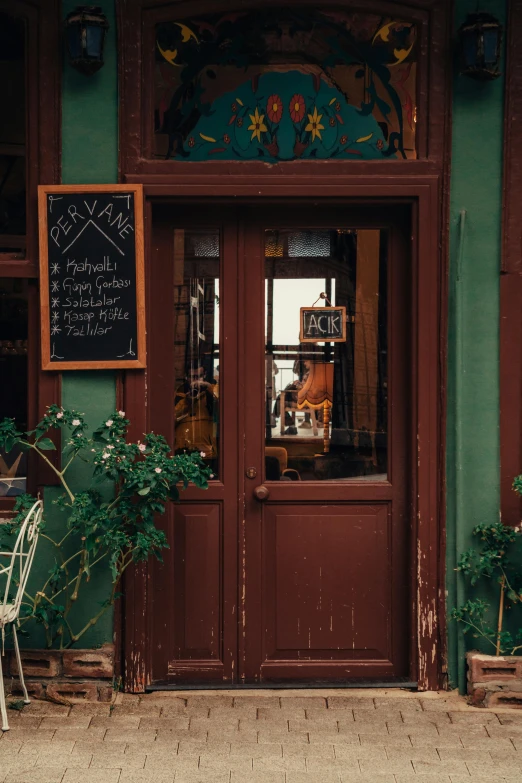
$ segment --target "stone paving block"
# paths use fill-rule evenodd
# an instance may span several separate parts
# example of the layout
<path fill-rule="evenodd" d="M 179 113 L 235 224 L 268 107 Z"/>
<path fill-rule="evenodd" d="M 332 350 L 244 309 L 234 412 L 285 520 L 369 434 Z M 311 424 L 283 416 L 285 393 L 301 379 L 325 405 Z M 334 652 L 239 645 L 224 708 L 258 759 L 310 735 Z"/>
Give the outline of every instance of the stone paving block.
<path fill-rule="evenodd" d="M 71 708 L 70 714 L 73 716 L 87 715 L 96 716 L 102 716 L 109 717 L 111 713 L 111 704 L 91 703 L 81 703 L 79 704 L 74 704 Z"/>
<path fill-rule="evenodd" d="M 428 726 L 434 725 L 443 727 L 452 724 L 448 713 L 444 712 L 422 712 L 418 713 L 410 712 L 402 712 L 401 714 L 403 723 L 407 725 Z"/>
<path fill-rule="evenodd" d="M 413 746 L 409 736 L 394 736 L 384 733 L 360 733 L 359 737 L 361 745 L 380 745 L 411 748 Z"/>
<path fill-rule="evenodd" d="M 248 774 L 248 783 L 285 783 L 285 773 L 280 771 L 269 771 L 265 770 L 261 772 Z M 230 783 L 246 783 L 243 773 L 235 771 L 232 772 L 230 779 Z M 205 783 L 215 783 L 207 780 Z"/>
<path fill-rule="evenodd" d="M 240 696 L 242 695 L 234 697 L 233 704 L 234 708 L 243 708 L 246 706 L 252 706 L 256 708 L 267 708 L 269 707 L 279 709 L 280 705 L 280 698 L 277 696 L 264 696 L 260 695 L 250 696 Z"/>
<path fill-rule="evenodd" d="M 459 724 L 467 724 L 471 723 L 487 725 L 488 724 L 499 725 L 499 720 L 496 714 L 494 713 L 483 710 L 479 710 L 476 712 L 452 711 L 448 713 L 452 723 Z"/>
<path fill-rule="evenodd" d="M 5 783 L 60 783 L 64 777 L 65 768 L 55 767 L 43 767 L 39 768 L 33 767 L 34 768 L 21 769 L 9 772 L 5 778 Z M 77 770 L 80 774 L 84 772 L 83 770 Z"/>
<path fill-rule="evenodd" d="M 74 752 L 87 752 L 94 753 L 106 747 L 105 743 L 101 740 L 77 740 L 74 745 Z M 124 740 L 120 742 L 111 742 L 109 746 L 111 752 L 116 753 L 125 751 L 127 744 Z M 51 744 L 54 746 L 55 743 Z"/>
<path fill-rule="evenodd" d="M 287 745 L 283 743 L 282 750 L 283 757 L 296 756 L 308 759 L 316 758 L 321 760 L 326 759 L 335 759 L 334 745 L 329 743 L 309 745 Z"/>
<path fill-rule="evenodd" d="M 132 729 L 141 727 L 141 723 L 144 719 L 139 715 L 120 715 L 108 716 L 92 716 L 90 724 L 91 727 L 115 728 Z M 159 717 L 157 719 L 159 722 Z M 157 720 L 153 718 L 152 720 Z"/>
<path fill-rule="evenodd" d="M 286 711 L 295 709 L 320 710 L 325 710 L 327 707 L 327 702 L 326 698 L 315 696 L 314 697 L 308 696 L 281 696 L 280 701 L 281 709 Z"/>
<path fill-rule="evenodd" d="M 359 765 L 362 773 L 368 774 L 391 774 L 395 775 L 402 774 L 409 774 L 413 769 L 412 762 L 408 760 L 368 760 L 364 759 L 359 761 Z"/>
<path fill-rule="evenodd" d="M 234 741 L 231 743 L 230 756 L 246 756 L 254 759 L 257 758 L 282 757 L 283 753 L 281 743 L 269 743 L 261 744 L 250 742 L 244 742 Z M 293 746 L 297 748 L 302 746 Z"/>
<path fill-rule="evenodd" d="M 427 760 L 413 760 L 413 766 L 417 774 L 465 774 L 468 770 L 465 761 L 456 759 L 450 759 L 446 760 L 433 761 Z"/>
<path fill-rule="evenodd" d="M 120 769 L 106 769 L 102 770 L 97 768 L 95 769 L 82 770 L 76 769 L 67 769 L 63 779 L 62 783 L 100 783 L 101 779 L 105 783 L 118 783 L 120 775 Z M 47 781 L 44 783 L 52 783 Z"/>
<path fill-rule="evenodd" d="M 338 696 L 334 696 L 327 699 L 329 709 L 336 710 L 356 709 L 360 710 L 375 711 L 375 704 L 373 698 L 368 697 Z"/>
<path fill-rule="evenodd" d="M 38 740 L 24 742 L 19 752 L 20 755 L 33 753 L 62 754 L 68 754 L 72 752 L 75 746 L 75 741 L 71 738 L 67 740 L 55 742 L 42 742 Z"/>
<path fill-rule="evenodd" d="M 72 716 L 44 716 L 41 720 L 40 729 L 65 729 L 69 730 L 84 729 L 88 728 L 91 722 L 91 716 Z"/>
<path fill-rule="evenodd" d="M 107 769 L 118 768 L 122 769 L 124 768 L 143 769 L 145 766 L 145 761 L 146 757 L 145 753 L 121 753 L 117 754 L 109 752 L 97 752 L 92 755 L 91 768 L 100 768 Z"/>
<path fill-rule="evenodd" d="M 152 703 L 147 703 L 141 704 L 138 702 L 121 705 L 116 704 L 111 713 L 112 716 L 123 716 L 136 715 L 143 716 L 147 715 L 154 716 L 159 716 L 162 709 L 160 705 Z"/>
<path fill-rule="evenodd" d="M 466 762 L 467 768 L 472 777 L 477 774 L 489 774 L 492 780 L 494 780 L 496 776 L 505 775 L 519 775 L 520 779 L 522 779 L 522 769 L 521 765 L 515 762 L 506 761 L 502 762 L 495 762 L 491 761 L 489 764 L 470 761 Z"/>
<path fill-rule="evenodd" d="M 349 772 L 345 773 L 341 772 L 341 777 L 342 783 L 390 783 L 395 780 L 394 775 L 390 774 L 361 774 L 357 775 Z M 435 783 L 433 780 L 431 783 Z"/>
<path fill-rule="evenodd" d="M 45 716 L 31 715 L 24 715 L 23 711 L 17 713 L 16 711 L 9 710 L 8 715 L 9 724 L 11 728 L 38 729 Z"/>
<path fill-rule="evenodd" d="M 244 773 L 246 778 L 252 772 L 253 760 L 247 757 L 237 756 L 220 759 L 201 755 L 199 758 L 199 766 L 198 768 L 200 772 L 208 772 L 211 779 L 212 773 L 230 772 L 232 770 Z"/>
<path fill-rule="evenodd" d="M 279 743 L 305 745 L 309 745 L 309 736 L 307 732 L 290 732 L 278 729 L 274 730 L 270 729 L 260 729 L 257 733 L 257 740 L 259 744 L 272 743 Z M 243 733 L 240 734 L 243 738 Z"/>
<path fill-rule="evenodd" d="M 351 746 L 354 745 L 360 746 L 359 734 L 354 733 L 330 732 L 331 733 L 324 732 L 318 733 L 314 732 L 310 732 L 308 736 L 311 745 L 328 743 L 326 744 L 345 745 Z"/>
<path fill-rule="evenodd" d="M 286 783 L 317 783 L 317 777 L 316 773 L 312 773 L 290 770 L 286 772 Z M 337 771 L 328 770 L 321 771 L 320 783 L 341 783 L 340 773 Z M 393 776 L 389 779 L 393 782 Z"/>
<path fill-rule="evenodd" d="M 396 698 L 387 696 L 385 697 L 376 697 L 373 699 L 376 710 L 383 709 L 390 710 L 394 709 L 398 711 L 417 712 L 421 711 L 422 708 L 420 700 L 416 698 Z"/>
<path fill-rule="evenodd" d="M 2 739 L 5 735 L 5 733 L 0 732 L 0 759 L 1 759 L 8 755 L 12 755 L 17 753 L 22 748 L 23 744 L 21 740 L 3 743 L 2 744 Z"/>
<path fill-rule="evenodd" d="M 438 751 L 439 756 L 442 761 L 447 761 L 452 759 L 466 762 L 470 761 L 471 762 L 475 761 L 481 763 L 491 764 L 492 756 L 488 751 L 476 749 L 465 749 L 467 748 L 439 748 Z M 501 754 L 503 759 L 505 758 L 505 754 Z"/>
<path fill-rule="evenodd" d="M 175 777 L 175 773 L 167 770 L 122 770 L 121 775 L 119 779 L 119 783 L 174 783 Z"/>
<path fill-rule="evenodd" d="M 181 757 L 174 754 L 164 754 L 156 753 L 147 756 L 145 764 L 145 770 L 165 770 L 174 773 L 180 771 L 196 773 L 199 768 L 199 758 L 197 755 L 193 757 Z"/>
<path fill-rule="evenodd" d="M 65 715 L 69 714 L 71 707 L 64 705 L 59 705 L 48 701 L 34 700 L 28 705 L 24 706 L 23 713 L 26 715 L 45 715 L 50 716 L 61 715 Z"/>
<path fill-rule="evenodd" d="M 436 748 L 401 748 L 387 747 L 386 750 L 387 758 L 391 760 L 427 761 L 438 763 L 440 763 L 441 758 Z"/>
<path fill-rule="evenodd" d="M 53 742 L 60 742 L 72 739 L 76 741 L 103 741 L 108 730 L 101 727 L 90 727 L 86 729 L 69 730 L 66 728 L 57 729 L 54 733 L 52 739 Z M 35 736 L 39 740 L 41 731 L 39 730 Z"/>
<path fill-rule="evenodd" d="M 15 728 L 3 733 L 2 742 L 8 743 L 11 742 L 24 742 L 30 740 L 37 740 L 41 742 L 50 742 L 55 734 L 55 730 L 42 730 L 38 729 L 34 730 L 22 728 Z"/>
<path fill-rule="evenodd" d="M 233 707 L 233 697 L 225 695 L 212 694 L 210 695 L 192 695 L 187 698 L 187 708 L 190 709 L 194 707 L 214 708 L 219 707 Z"/>
<path fill-rule="evenodd" d="M 53 766 L 54 767 L 72 768 L 87 769 L 91 762 L 92 754 L 88 753 L 72 753 L 68 754 L 57 754 L 53 755 L 45 754 L 39 754 L 35 765 L 37 768 Z"/>
<path fill-rule="evenodd" d="M 522 713 L 518 713 L 513 711 L 513 713 L 498 713 L 497 717 L 501 725 L 505 725 L 522 724 Z"/>
<path fill-rule="evenodd" d="M 159 717 L 145 717 L 139 718 L 139 726 L 140 730 L 144 729 L 155 730 L 159 731 L 164 730 L 172 731 L 177 730 L 188 730 L 191 725 L 191 719 L 187 717 L 181 717 L 169 718 L 161 716 Z"/>
<path fill-rule="evenodd" d="M 294 714 L 289 714 L 278 709 L 259 707 L 257 713 L 257 721 L 262 722 L 269 721 L 275 725 L 280 725 L 284 723 L 288 723 L 289 719 L 300 721 L 304 721 L 308 718 L 304 710 L 296 710 Z"/>
<path fill-rule="evenodd" d="M 306 771 L 306 763 L 304 758 L 297 756 L 287 756 L 280 758 L 275 757 L 269 758 L 257 758 L 253 759 L 253 768 L 254 772 L 260 772 L 264 770 L 273 771 Z"/>
<path fill-rule="evenodd" d="M 210 752 L 217 756 L 231 755 L 231 742 L 210 742 L 208 743 L 200 741 L 183 739 L 179 742 L 178 751 L 178 755 L 183 756 L 189 756 L 198 757 L 201 753 Z M 244 743 L 244 744 L 249 746 L 253 743 Z M 235 745 L 242 743 L 234 743 Z"/>
<path fill-rule="evenodd" d="M 511 777 L 498 776 L 492 779 L 490 775 L 475 775 L 472 777 L 469 775 L 451 775 L 450 777 L 451 783 L 520 783 L 520 777 Z M 408 782 L 409 783 L 417 783 L 416 779 Z"/>
<path fill-rule="evenodd" d="M 115 728 L 103 729 L 101 728 L 98 730 L 106 732 L 103 738 L 106 743 L 117 741 L 124 741 L 130 745 L 133 741 L 150 742 L 154 742 L 158 733 L 154 730 L 146 730 L 119 728 Z M 92 732 L 98 729 L 91 729 Z"/>
<path fill-rule="evenodd" d="M 257 706 L 249 704 L 243 704 L 239 703 L 231 708 L 219 706 L 217 707 L 210 707 L 209 712 L 209 719 L 214 720 L 228 719 L 229 717 L 236 718 L 242 717 L 254 720 L 257 718 Z"/>
<path fill-rule="evenodd" d="M 229 783 L 230 777 L 230 772 L 209 773 L 208 771 L 185 772 L 180 770 L 175 773 L 175 783 Z M 235 780 L 241 780 L 245 783 L 243 773 L 238 773 L 239 777 Z M 248 781 L 250 783 L 251 779 L 249 775 Z"/>
<path fill-rule="evenodd" d="M 390 736 L 424 736 L 438 737 L 440 734 L 436 726 L 427 724 L 418 726 L 411 724 L 398 724 L 394 723 L 392 724 L 388 724 L 387 729 Z"/>
<path fill-rule="evenodd" d="M 452 779 L 449 775 L 443 774 L 427 775 L 415 773 L 411 775 L 406 774 L 395 776 L 396 783 L 451 783 Z M 468 775 L 466 779 L 466 783 L 475 783 L 475 781 Z M 465 777 L 459 776 L 462 781 Z M 491 780 L 489 783 L 493 783 Z"/>
<path fill-rule="evenodd" d="M 459 737 L 464 748 L 476 748 L 480 750 L 496 750 L 500 751 L 504 749 L 511 750 L 514 746 L 510 739 L 503 738 L 499 739 L 471 736 L 464 736 L 460 732 Z"/>
<path fill-rule="evenodd" d="M 424 748 L 428 747 L 441 748 L 458 748 L 462 749 L 464 747 L 458 735 L 453 736 L 416 736 L 410 737 L 412 746 L 415 748 Z"/>
<path fill-rule="evenodd" d="M 334 748 L 336 759 L 342 760 L 347 759 L 366 759 L 370 760 L 375 759 L 384 759 L 388 758 L 385 746 L 383 745 L 375 745 L 371 746 L 367 745 L 342 745 L 334 744 Z M 408 752 L 407 748 L 404 752 Z"/>

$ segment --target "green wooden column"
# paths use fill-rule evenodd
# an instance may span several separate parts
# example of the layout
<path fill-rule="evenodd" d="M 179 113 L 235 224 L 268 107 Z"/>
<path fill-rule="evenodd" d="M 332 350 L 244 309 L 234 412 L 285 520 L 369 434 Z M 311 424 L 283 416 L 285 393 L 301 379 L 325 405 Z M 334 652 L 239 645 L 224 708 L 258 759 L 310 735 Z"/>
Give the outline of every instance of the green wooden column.
<path fill-rule="evenodd" d="M 451 186 L 448 363 L 447 476 L 447 609 L 466 599 L 466 585 L 455 569 L 458 555 L 472 544 L 471 530 L 476 524 L 495 522 L 499 516 L 499 282 L 501 247 L 504 77 L 488 83 L 482 83 L 454 74 Z M 462 634 L 450 620 L 448 630 L 450 683 L 465 690 L 465 649 Z M 476 11 L 476 0 L 455 0 L 455 32 L 468 14 Z M 504 26 L 506 22 L 506 0 L 484 0 L 479 9 L 494 14 Z"/>

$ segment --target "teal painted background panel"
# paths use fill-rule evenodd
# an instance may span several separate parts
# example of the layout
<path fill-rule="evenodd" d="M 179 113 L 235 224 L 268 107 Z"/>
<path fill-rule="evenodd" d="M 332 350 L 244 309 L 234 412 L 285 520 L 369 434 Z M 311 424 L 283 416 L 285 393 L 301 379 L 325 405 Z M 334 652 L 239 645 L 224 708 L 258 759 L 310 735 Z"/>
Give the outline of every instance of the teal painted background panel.
<path fill-rule="evenodd" d="M 499 516 L 499 282 L 501 254 L 501 238 L 504 96 L 504 77 L 490 83 L 476 82 L 466 77 L 454 75 L 451 185 L 447 432 L 447 572 L 448 610 L 466 599 L 466 586 L 455 569 L 459 554 L 472 544 L 471 530 L 476 524 L 495 522 Z M 465 690 L 464 639 L 453 622 L 448 621 L 449 682 Z M 476 11 L 476 0 L 456 0 L 455 31 L 461 25 L 467 14 Z M 481 3 L 480 10 L 492 13 L 505 25 L 507 4 L 502 0 Z M 461 232 L 461 214 L 465 210 L 463 230 Z M 472 648 L 477 640 L 469 639 Z M 459 249 L 461 262 L 458 270 Z"/>

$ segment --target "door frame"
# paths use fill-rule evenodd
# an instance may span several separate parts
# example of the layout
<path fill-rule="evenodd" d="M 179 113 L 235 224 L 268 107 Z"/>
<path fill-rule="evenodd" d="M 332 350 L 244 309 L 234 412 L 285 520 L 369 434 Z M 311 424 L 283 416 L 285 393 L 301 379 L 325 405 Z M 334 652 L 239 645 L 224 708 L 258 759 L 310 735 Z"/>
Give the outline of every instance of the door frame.
<path fill-rule="evenodd" d="M 417 681 L 419 690 L 434 690 L 444 686 L 445 632 L 445 542 L 444 537 L 445 499 L 444 464 L 446 411 L 445 384 L 447 285 L 446 253 L 441 251 L 444 195 L 441 176 L 403 176 L 395 174 L 395 163 L 393 176 L 374 176 L 366 174 L 333 177 L 323 174 L 319 163 L 316 176 L 297 176 L 289 175 L 246 177 L 239 175 L 220 176 L 176 175 L 129 175 L 124 181 L 144 183 L 145 196 L 146 258 L 151 248 L 151 199 L 216 202 L 231 200 L 235 203 L 308 200 L 317 203 L 332 199 L 337 203 L 377 204 L 400 203 L 411 205 L 412 225 L 412 320 L 412 454 L 416 455 L 411 491 L 411 589 L 412 601 L 411 626 L 413 679 Z M 151 682 L 152 641 L 149 626 L 151 611 L 151 567 L 141 563 L 126 577 L 122 632 L 125 690 L 142 693 Z M 126 411 L 132 423 L 131 438 L 138 438 L 147 428 L 144 400 L 146 396 L 147 370 L 125 372 L 122 391 Z"/>

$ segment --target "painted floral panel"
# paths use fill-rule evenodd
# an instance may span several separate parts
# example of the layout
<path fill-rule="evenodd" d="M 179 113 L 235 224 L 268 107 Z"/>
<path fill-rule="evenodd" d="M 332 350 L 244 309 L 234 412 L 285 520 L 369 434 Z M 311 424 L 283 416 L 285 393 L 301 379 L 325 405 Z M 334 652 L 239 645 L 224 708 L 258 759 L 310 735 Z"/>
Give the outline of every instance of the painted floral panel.
<path fill-rule="evenodd" d="M 154 118 L 154 156 L 160 158 L 187 161 L 230 160 L 257 160 L 271 164 L 300 159 L 396 159 L 415 158 L 416 31 L 413 23 L 373 15 L 310 11 L 252 11 L 167 23 L 156 27 L 155 113 Z"/>

